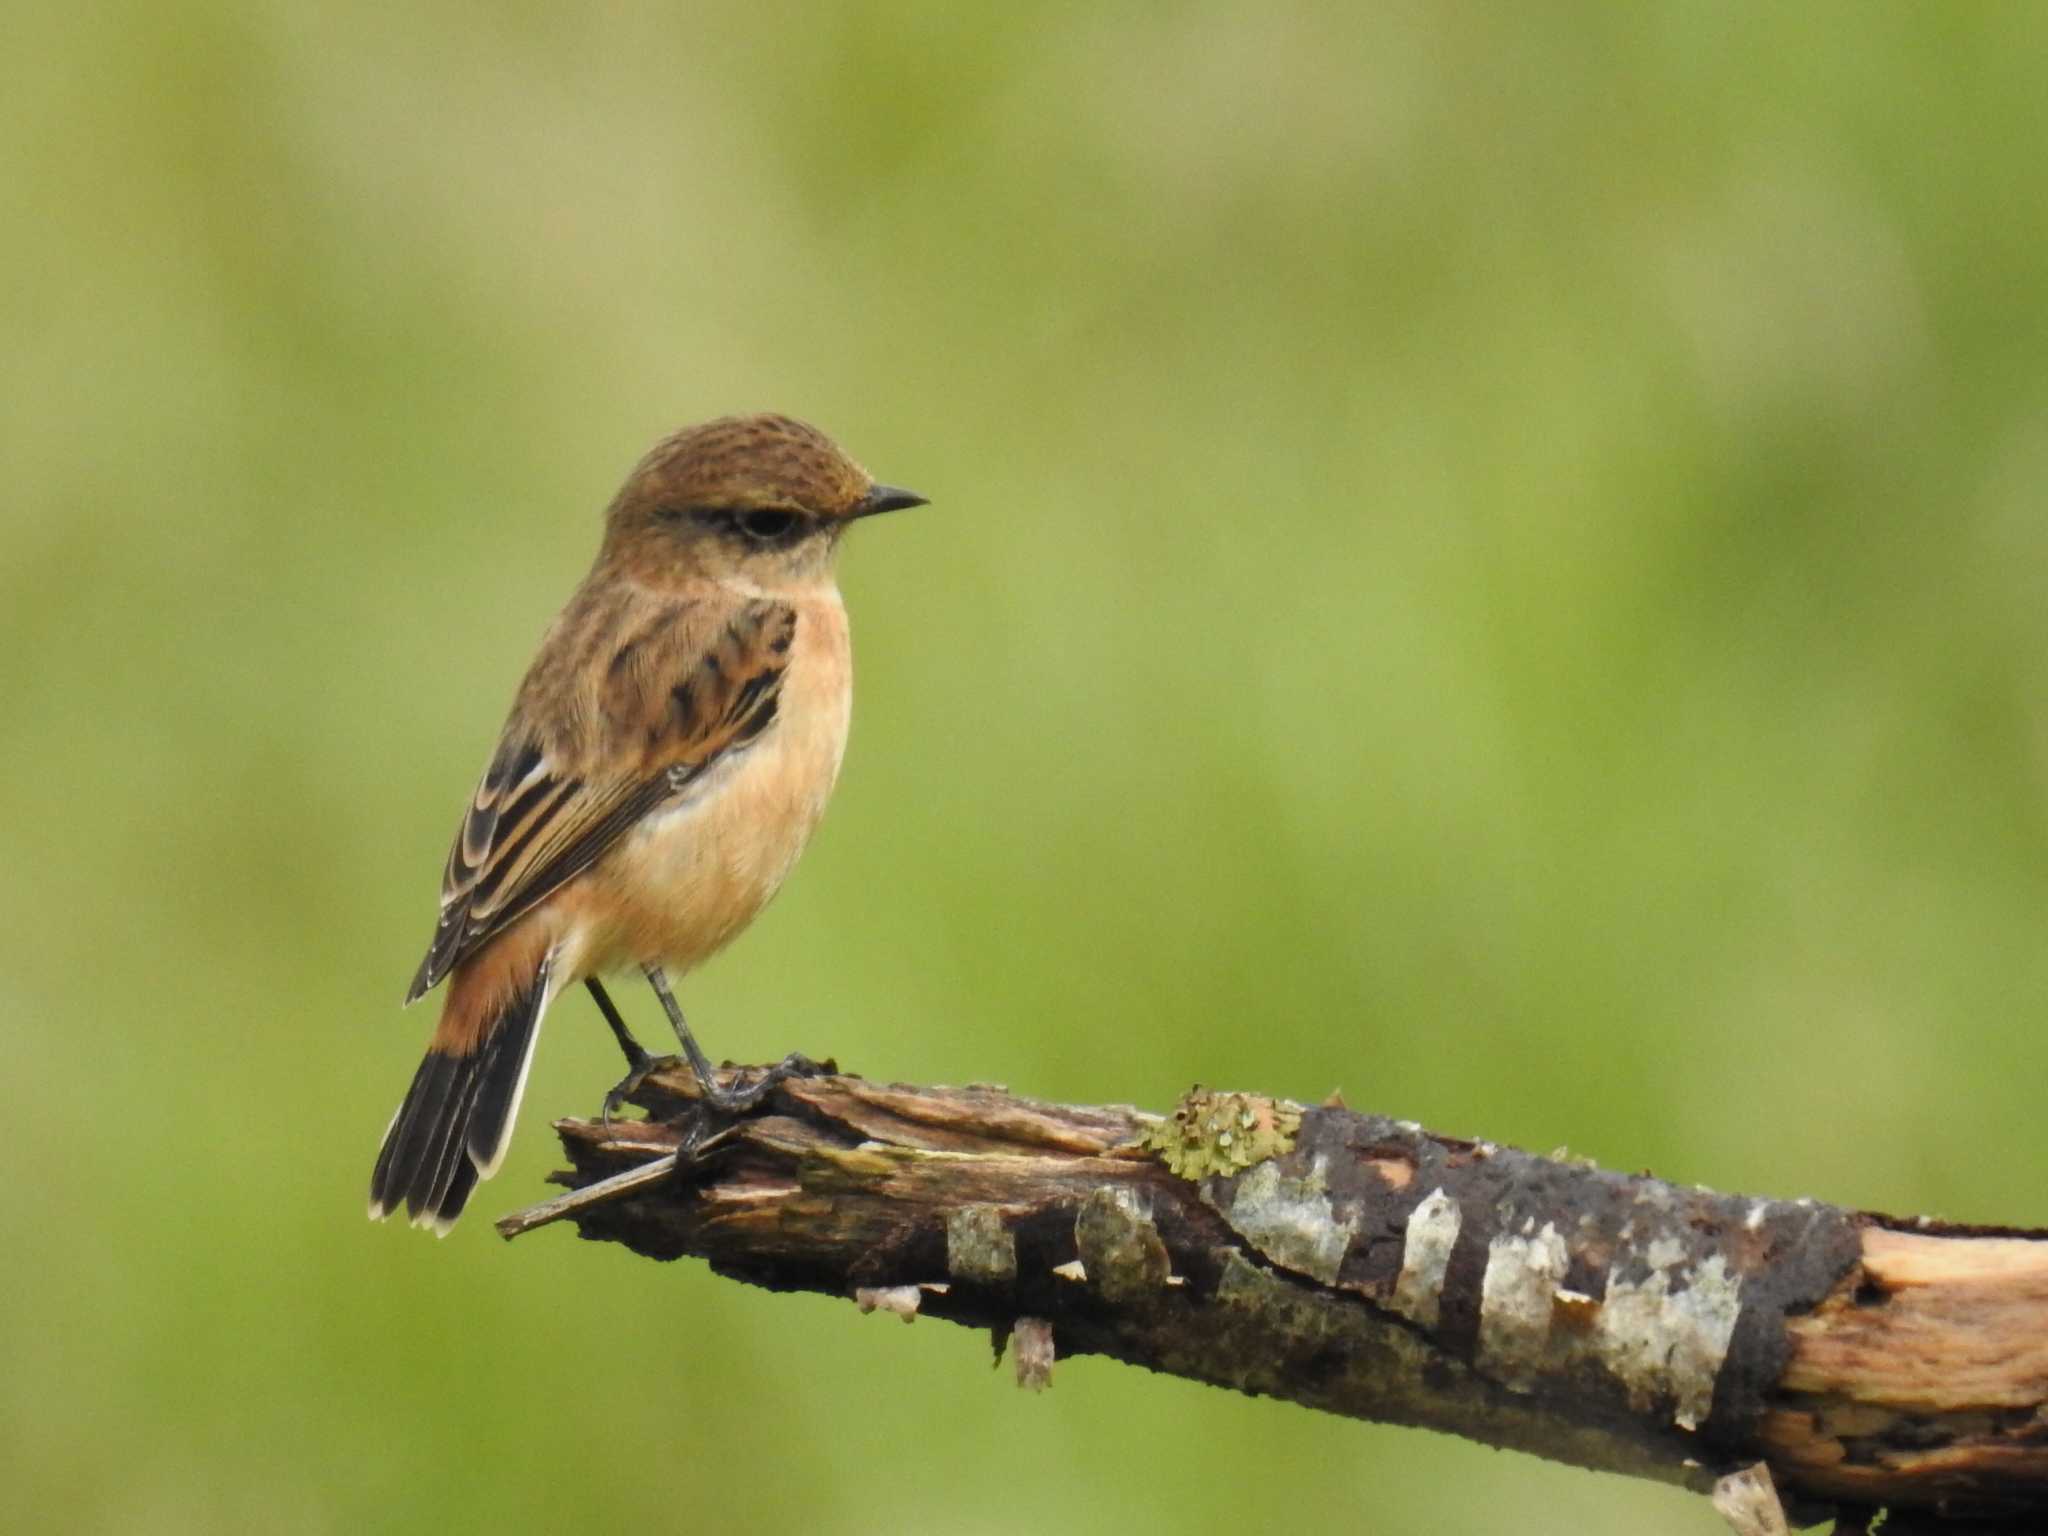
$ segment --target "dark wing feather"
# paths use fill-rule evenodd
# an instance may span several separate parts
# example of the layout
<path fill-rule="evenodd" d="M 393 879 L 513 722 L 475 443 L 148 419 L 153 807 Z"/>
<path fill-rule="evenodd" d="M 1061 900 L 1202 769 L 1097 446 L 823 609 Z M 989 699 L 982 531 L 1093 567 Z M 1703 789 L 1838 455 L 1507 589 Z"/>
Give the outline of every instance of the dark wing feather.
<path fill-rule="evenodd" d="M 670 646 L 642 634 L 633 641 L 638 663 L 629 670 L 605 663 L 576 669 L 587 684 L 583 715 L 598 722 L 595 741 L 580 750 L 542 745 L 543 721 L 527 700 L 550 657 L 544 652 L 470 805 L 447 860 L 437 929 L 406 998 L 416 1000 L 483 944 L 597 861 L 639 820 L 680 797 L 722 758 L 759 738 L 774 720 L 792 646 L 797 614 L 785 604 L 752 601 L 720 615 L 729 621 L 705 634 L 702 609 L 683 609 Z"/>

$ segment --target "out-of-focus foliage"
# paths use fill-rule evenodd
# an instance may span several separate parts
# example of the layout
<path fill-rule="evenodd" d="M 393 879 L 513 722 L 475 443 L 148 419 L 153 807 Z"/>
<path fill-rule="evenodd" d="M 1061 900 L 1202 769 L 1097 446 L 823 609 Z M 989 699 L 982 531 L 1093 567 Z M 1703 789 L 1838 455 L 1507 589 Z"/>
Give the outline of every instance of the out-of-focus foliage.
<path fill-rule="evenodd" d="M 834 813 L 781 903 L 683 994 L 715 1053 L 831 1052 L 863 1072 L 1167 1107 L 1192 1082 L 1354 1105 L 1721 1186 L 1984 1219 L 2048 1222 L 2040 1091 L 2048 994 L 2048 265 L 2042 12 L 2030 6 L 980 7 L 225 6 L 10 6 L 0 64 L 0 929 L 7 1303 L 0 1311 L 0 1488 L 21 1528 L 257 1533 L 557 1529 L 618 1516 L 650 1529 L 963 1532 L 1333 1530 L 1716 1531 L 1705 1504 L 1409 1431 L 1370 1428 L 1078 1360 L 1036 1398 L 989 1374 L 983 1339 L 741 1288 L 548 1233 L 505 1249 L 488 1220 L 542 1193 L 553 1115 L 593 1110 L 619 1066 L 592 1010 L 569 998 L 550 1020 L 511 1161 L 447 1243 L 362 1221 L 370 1157 L 431 1020 L 396 1003 L 428 934 L 444 847 L 535 637 L 593 549 L 597 511 L 636 454 L 673 425 L 738 408 L 801 413 L 935 506 L 861 531 L 845 561 L 861 663 L 856 732 Z"/>

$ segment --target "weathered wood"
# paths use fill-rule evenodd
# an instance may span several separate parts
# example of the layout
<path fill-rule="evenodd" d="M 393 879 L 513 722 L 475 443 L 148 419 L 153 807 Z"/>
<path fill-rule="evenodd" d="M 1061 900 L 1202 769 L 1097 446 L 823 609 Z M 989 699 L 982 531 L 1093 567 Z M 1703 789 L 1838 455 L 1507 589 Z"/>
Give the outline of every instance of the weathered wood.
<path fill-rule="evenodd" d="M 774 1289 L 812 1290 L 1020 1336 L 1019 1380 L 1042 1385 L 1051 1357 L 1091 1353 L 1365 1419 L 1425 1426 L 1575 1464 L 1711 1490 L 1728 1474 L 1762 1461 L 1796 1516 L 1839 1507 L 1848 1530 L 1879 1505 L 1895 1508 L 1894 1530 L 1958 1520 L 2048 1522 L 2048 1234 L 1910 1223 L 1818 1204 L 1729 1196 L 1443 1135 L 1339 1106 L 1305 1108 L 1244 1095 L 1193 1095 L 1173 1116 L 1036 1102 L 990 1086 L 915 1088 L 835 1074 L 783 1083 L 742 1120 L 705 1126 L 687 1068 L 651 1074 L 638 1096 L 647 1121 L 559 1121 L 572 1193 L 499 1223 L 508 1237 L 558 1219 L 653 1258 L 703 1257 L 717 1272 Z M 1734 1478 L 1721 1497 L 1751 1496 Z"/>

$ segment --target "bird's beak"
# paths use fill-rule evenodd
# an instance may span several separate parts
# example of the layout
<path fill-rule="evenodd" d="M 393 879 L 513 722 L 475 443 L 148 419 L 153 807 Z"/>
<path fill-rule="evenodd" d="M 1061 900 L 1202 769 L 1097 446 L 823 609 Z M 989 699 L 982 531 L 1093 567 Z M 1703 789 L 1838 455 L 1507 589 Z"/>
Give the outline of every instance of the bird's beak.
<path fill-rule="evenodd" d="M 913 491 L 876 483 L 856 506 L 849 520 L 862 518 L 883 513 L 928 505 L 927 498 Z"/>

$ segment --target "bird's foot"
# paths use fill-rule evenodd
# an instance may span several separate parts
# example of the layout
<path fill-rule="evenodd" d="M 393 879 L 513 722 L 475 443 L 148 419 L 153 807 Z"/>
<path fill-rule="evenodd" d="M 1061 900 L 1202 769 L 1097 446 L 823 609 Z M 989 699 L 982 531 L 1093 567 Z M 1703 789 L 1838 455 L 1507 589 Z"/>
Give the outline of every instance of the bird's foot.
<path fill-rule="evenodd" d="M 677 1061 L 676 1057 L 656 1057 L 635 1045 L 633 1054 L 629 1056 L 630 1069 L 627 1074 L 609 1090 L 604 1099 L 601 1120 L 607 1128 L 618 1111 L 640 1088 L 650 1074 L 658 1067 Z"/>
<path fill-rule="evenodd" d="M 716 1123 L 737 1118 L 756 1108 L 776 1086 L 788 1080 L 826 1075 L 836 1071 L 836 1062 L 819 1063 L 800 1053 L 791 1053 L 780 1062 L 765 1068 L 729 1069 L 731 1082 L 714 1072 L 698 1076 L 699 1092 L 697 1103 L 686 1110 L 698 1122 L 685 1140 L 695 1143 L 707 1136 Z M 683 1059 L 673 1055 L 655 1056 L 642 1051 L 631 1059 L 631 1070 L 605 1095 L 601 1120 L 607 1127 L 626 1103 L 631 1100 L 649 1076 L 657 1071 L 680 1065 Z"/>
<path fill-rule="evenodd" d="M 730 1084 L 722 1083 L 714 1075 L 700 1078 L 704 1101 L 723 1115 L 736 1116 L 752 1110 L 779 1084 L 788 1080 L 826 1075 L 837 1069 L 833 1062 L 819 1063 L 799 1053 L 791 1053 L 780 1062 L 763 1070 L 750 1081 L 737 1080 Z M 748 1074 L 743 1071 L 735 1079 L 744 1079 Z"/>
<path fill-rule="evenodd" d="M 800 1053 L 792 1053 L 773 1066 L 757 1069 L 737 1069 L 730 1085 L 709 1074 L 699 1078 L 702 1095 L 681 1117 L 686 1120 L 677 1148 L 677 1169 L 691 1166 L 738 1134 L 737 1120 L 755 1108 L 778 1084 L 793 1079 L 828 1075 L 838 1070 L 834 1061 L 819 1063 Z"/>

